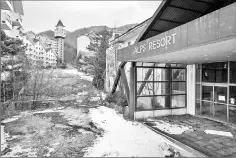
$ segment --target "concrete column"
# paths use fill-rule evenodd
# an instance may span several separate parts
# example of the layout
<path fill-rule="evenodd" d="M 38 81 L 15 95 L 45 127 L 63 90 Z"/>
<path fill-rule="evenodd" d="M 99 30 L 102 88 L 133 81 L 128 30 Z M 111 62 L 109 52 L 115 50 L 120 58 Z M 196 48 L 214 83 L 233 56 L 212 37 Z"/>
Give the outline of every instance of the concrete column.
<path fill-rule="evenodd" d="M 135 81 L 136 83 L 135 78 L 136 80 L 135 74 L 136 76 L 135 71 L 135 62 L 133 62 L 131 63 L 130 72 L 130 97 L 129 112 L 129 118 L 132 120 L 134 120 L 135 104 Z"/>
<path fill-rule="evenodd" d="M 167 70 L 162 73 L 164 73 L 162 81 L 163 80 L 170 81 L 171 79 L 171 72 L 172 74 L 171 69 L 165 69 Z M 167 108 L 171 108 L 171 105 L 170 98 L 171 100 L 170 96 L 167 96 L 165 99 L 165 107 Z M 171 94 L 171 85 L 170 84 L 166 84 L 165 86 L 166 92 L 167 94 Z M 169 64 L 168 67 L 170 66 Z"/>
<path fill-rule="evenodd" d="M 187 113 L 191 115 L 195 115 L 196 105 L 196 65 L 188 65 L 187 68 Z"/>

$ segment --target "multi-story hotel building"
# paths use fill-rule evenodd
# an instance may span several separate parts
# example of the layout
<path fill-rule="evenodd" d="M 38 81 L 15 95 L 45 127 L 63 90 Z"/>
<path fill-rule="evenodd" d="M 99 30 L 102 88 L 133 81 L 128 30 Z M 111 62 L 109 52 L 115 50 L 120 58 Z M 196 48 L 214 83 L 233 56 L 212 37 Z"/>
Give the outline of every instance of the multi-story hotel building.
<path fill-rule="evenodd" d="M 32 33 L 27 33 L 23 36 L 23 40 L 27 48 L 26 49 L 26 54 L 30 60 L 32 64 L 32 65 L 37 66 L 41 66 L 46 67 L 50 66 L 52 67 L 56 67 L 57 59 L 55 54 L 52 48 L 48 46 L 44 46 L 46 45 L 40 40 L 42 39 L 35 37 L 32 36 Z"/>
<path fill-rule="evenodd" d="M 62 22 L 63 21 L 59 20 L 56 26 L 56 28 L 54 32 L 55 33 L 54 36 L 56 40 L 56 42 L 55 51 L 59 59 L 61 59 L 61 62 L 64 62 L 64 39 L 66 36 L 66 30 L 63 28 L 65 27 Z"/>
<path fill-rule="evenodd" d="M 22 2 L 21 0 L 14 1 L 10 0 L 1 0 L 1 28 L 9 37 L 16 38 L 20 38 L 21 35 L 23 30 L 22 25 L 22 15 L 24 15 L 23 7 Z"/>

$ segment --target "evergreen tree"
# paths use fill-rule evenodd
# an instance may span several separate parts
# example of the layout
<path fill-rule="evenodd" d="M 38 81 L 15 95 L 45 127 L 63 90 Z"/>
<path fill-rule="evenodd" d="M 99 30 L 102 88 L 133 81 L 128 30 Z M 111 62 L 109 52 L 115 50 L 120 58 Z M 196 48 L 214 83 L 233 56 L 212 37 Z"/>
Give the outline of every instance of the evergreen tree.
<path fill-rule="evenodd" d="M 8 56 L 6 55 L 10 55 L 14 56 L 19 54 L 20 53 L 24 52 L 26 47 L 24 46 L 23 45 L 23 41 L 19 39 L 15 38 L 11 38 L 7 36 L 3 30 L 1 30 L 1 50 L 2 56 L 0 57 Z"/>
<path fill-rule="evenodd" d="M 106 50 L 109 46 L 109 38 L 111 38 L 112 34 L 113 33 L 105 28 L 103 30 L 97 33 L 96 32 L 96 36 L 92 37 L 92 39 L 89 46 L 86 48 L 90 51 L 94 51 L 95 52 L 95 56 L 87 61 L 89 64 L 93 65 L 94 69 L 94 73 L 93 84 L 97 89 L 103 89 L 104 87 L 105 76 L 106 62 Z"/>

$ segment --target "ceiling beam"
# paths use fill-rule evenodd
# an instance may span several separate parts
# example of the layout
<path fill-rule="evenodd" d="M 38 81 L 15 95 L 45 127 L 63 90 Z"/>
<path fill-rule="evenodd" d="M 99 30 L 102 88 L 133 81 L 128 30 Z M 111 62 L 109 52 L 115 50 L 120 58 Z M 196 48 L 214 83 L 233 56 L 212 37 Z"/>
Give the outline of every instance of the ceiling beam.
<path fill-rule="evenodd" d="M 180 9 L 188 11 L 197 13 L 201 14 L 204 13 L 196 10 L 194 10 L 185 8 L 177 6 L 175 6 L 170 4 L 167 6 Z"/>
<path fill-rule="evenodd" d="M 159 20 L 168 22 L 173 23 L 180 24 L 181 25 L 185 23 L 169 20 L 160 18 Z"/>
<path fill-rule="evenodd" d="M 216 7 L 220 4 L 221 1 L 220 0 L 216 0 L 215 3 L 211 4 L 213 5 L 207 9 L 204 13 L 204 15 L 209 13 L 213 11 L 215 8 Z"/>
<path fill-rule="evenodd" d="M 153 16 L 150 20 L 153 20 L 148 23 L 148 24 L 141 33 L 136 41 L 138 42 L 143 40 L 146 39 L 147 33 L 148 35 L 148 30 L 151 29 L 156 22 L 158 18 L 164 11 L 169 4 L 170 4 L 171 0 L 163 0 L 161 4 L 155 12 Z"/>
<path fill-rule="evenodd" d="M 149 29 L 152 31 L 161 33 L 164 32 L 159 30 L 153 29 Z"/>
<path fill-rule="evenodd" d="M 215 2 L 210 3 L 212 2 L 202 1 L 204 0 L 192 0 L 194 1 L 202 3 L 209 5 L 211 5 Z"/>

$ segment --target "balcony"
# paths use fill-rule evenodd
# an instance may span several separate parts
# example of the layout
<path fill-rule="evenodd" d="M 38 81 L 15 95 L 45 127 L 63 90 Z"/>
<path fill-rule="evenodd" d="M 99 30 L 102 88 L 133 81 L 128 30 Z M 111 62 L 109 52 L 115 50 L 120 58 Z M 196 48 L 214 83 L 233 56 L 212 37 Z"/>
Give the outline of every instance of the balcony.
<path fill-rule="evenodd" d="M 1 29 L 6 30 L 12 30 L 12 22 L 9 15 L 6 13 L 2 11 L 1 12 Z"/>
<path fill-rule="evenodd" d="M 20 15 L 21 14 L 16 13 L 12 13 L 11 17 L 12 23 L 13 26 L 17 26 L 22 27 L 22 19 Z"/>
<path fill-rule="evenodd" d="M 1 9 L 6 10 L 13 11 L 13 7 L 12 2 L 11 0 L 1 0 Z"/>

